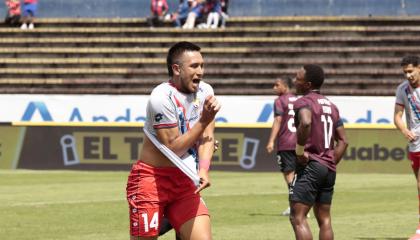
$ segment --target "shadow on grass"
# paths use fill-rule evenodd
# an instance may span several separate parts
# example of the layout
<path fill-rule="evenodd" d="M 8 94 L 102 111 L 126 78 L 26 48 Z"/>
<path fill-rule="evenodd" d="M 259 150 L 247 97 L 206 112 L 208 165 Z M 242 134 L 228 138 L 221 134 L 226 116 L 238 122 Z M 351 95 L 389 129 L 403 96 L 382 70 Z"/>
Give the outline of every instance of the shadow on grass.
<path fill-rule="evenodd" d="M 247 215 L 252 216 L 270 216 L 279 217 L 277 216 L 284 217 L 289 217 L 287 216 L 283 216 L 279 213 L 251 213 Z"/>

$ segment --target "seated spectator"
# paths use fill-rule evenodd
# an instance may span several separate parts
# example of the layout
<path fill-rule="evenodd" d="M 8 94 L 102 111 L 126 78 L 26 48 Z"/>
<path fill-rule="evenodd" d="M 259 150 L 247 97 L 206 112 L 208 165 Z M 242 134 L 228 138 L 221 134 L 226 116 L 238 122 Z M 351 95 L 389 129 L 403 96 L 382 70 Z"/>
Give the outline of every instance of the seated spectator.
<path fill-rule="evenodd" d="M 209 28 L 217 28 L 219 24 L 219 20 L 221 16 L 222 12 L 221 4 L 220 0 L 207 0 L 206 3 L 206 10 L 208 14 L 207 16 L 207 20 L 206 27 Z"/>
<path fill-rule="evenodd" d="M 7 12 L 5 20 L 5 23 L 10 26 L 18 26 L 20 23 L 21 11 L 20 0 L 6 0 L 5 3 L 7 7 Z"/>
<path fill-rule="evenodd" d="M 202 13 L 204 6 L 204 1 L 206 0 L 189 0 L 190 3 L 191 1 L 190 9 L 190 13 L 189 11 L 188 16 L 184 25 L 183 26 L 184 29 L 191 29 L 195 27 L 196 19 L 202 17 Z"/>
<path fill-rule="evenodd" d="M 229 18 L 228 11 L 228 0 L 221 0 L 221 27 L 224 28 L 225 28 L 226 24 L 226 20 Z"/>
<path fill-rule="evenodd" d="M 150 16 L 147 20 L 150 27 L 155 27 L 162 26 L 165 19 L 168 13 L 169 8 L 166 0 L 152 0 L 151 3 L 151 18 Z"/>
<path fill-rule="evenodd" d="M 36 14 L 37 8 L 38 0 L 24 0 L 23 13 L 23 23 L 21 27 L 21 29 L 25 29 L 23 30 L 29 29 L 33 29 L 34 27 L 34 22 Z"/>
<path fill-rule="evenodd" d="M 190 6 L 191 6 L 193 1 L 191 0 L 180 0 L 180 3 L 176 12 L 172 15 L 172 19 L 176 28 L 180 28 L 185 22 L 188 16 L 188 14 L 190 10 Z"/>

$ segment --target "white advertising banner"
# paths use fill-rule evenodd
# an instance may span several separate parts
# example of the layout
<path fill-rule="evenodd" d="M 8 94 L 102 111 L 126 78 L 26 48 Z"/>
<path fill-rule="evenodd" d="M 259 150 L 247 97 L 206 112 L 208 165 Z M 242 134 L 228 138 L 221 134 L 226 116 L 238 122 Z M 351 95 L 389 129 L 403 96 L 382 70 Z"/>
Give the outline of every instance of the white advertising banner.
<path fill-rule="evenodd" d="M 148 96 L 124 95 L 16 95 L 0 95 L 0 122 L 26 121 L 31 122 L 43 122 L 47 121 L 54 122 L 143 122 L 145 118 L 145 114 Z M 392 123 L 395 97 L 365 97 L 331 96 L 330 100 L 336 104 L 340 110 L 341 116 L 346 123 Z M 222 108 L 217 117 L 217 122 L 238 123 L 261 123 L 272 122 L 273 118 L 273 102 L 276 96 L 218 96 L 219 101 L 222 103 Z"/>

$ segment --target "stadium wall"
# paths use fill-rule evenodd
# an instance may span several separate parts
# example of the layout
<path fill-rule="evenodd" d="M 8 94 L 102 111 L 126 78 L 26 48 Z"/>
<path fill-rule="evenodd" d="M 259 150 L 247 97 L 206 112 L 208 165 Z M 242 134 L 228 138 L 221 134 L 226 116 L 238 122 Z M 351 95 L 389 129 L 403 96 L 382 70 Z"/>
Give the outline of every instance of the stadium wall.
<path fill-rule="evenodd" d="M 52 122 L 143 122 L 145 118 L 147 101 L 150 96 L 142 95 L 41 95 L 33 94 L 29 95 L 19 94 L 4 94 L 0 96 L 0 122 L 12 122 L 16 121 L 37 122 L 45 121 Z M 349 123 L 392 123 L 393 115 L 393 107 L 395 103 L 395 97 L 359 96 L 330 96 L 329 98 L 337 105 L 340 110 L 340 115 L 344 122 Z M 217 122 L 232 123 L 271 123 L 273 120 L 273 103 L 276 97 L 274 96 L 217 96 L 223 106 L 217 117 Z M 246 106 L 246 110 L 238 112 L 238 109 L 242 109 Z"/>
<path fill-rule="evenodd" d="M 399 16 L 420 15 L 420 6 L 417 0 L 313 0 L 247 0 L 233 1 L 231 0 L 229 4 L 229 14 L 232 16 L 291 16 L 295 15 L 310 16 L 366 16 L 370 15 L 379 16 Z M 77 17 L 99 17 L 103 18 L 128 17 L 145 17 L 149 15 L 149 0 L 74 0 L 70 1 L 66 0 L 43 0 L 39 2 L 39 17 L 45 18 L 66 17 L 76 18 Z M 168 0 L 171 11 L 175 11 L 177 6 L 178 0 Z M 0 4 L 0 10 L 5 16 L 6 12 L 4 4 Z"/>
<path fill-rule="evenodd" d="M 17 122 L 10 124 L 3 124 L 0 129 L 0 169 L 45 169 L 54 170 L 58 169 L 73 170 L 121 170 L 128 171 L 132 163 L 136 162 L 143 140 L 142 123 L 90 123 L 38 123 Z M 339 167 L 339 172 L 396 173 L 410 173 L 410 164 L 407 158 L 406 142 L 403 137 L 392 125 L 380 124 L 350 124 L 346 126 L 350 145 Z M 251 172 L 272 171 L 278 171 L 275 155 L 266 153 L 265 147 L 270 131 L 271 124 L 230 124 L 218 123 L 216 127 L 216 139 L 220 142 L 220 146 L 212 161 L 212 169 L 224 171 L 247 171 Z"/>

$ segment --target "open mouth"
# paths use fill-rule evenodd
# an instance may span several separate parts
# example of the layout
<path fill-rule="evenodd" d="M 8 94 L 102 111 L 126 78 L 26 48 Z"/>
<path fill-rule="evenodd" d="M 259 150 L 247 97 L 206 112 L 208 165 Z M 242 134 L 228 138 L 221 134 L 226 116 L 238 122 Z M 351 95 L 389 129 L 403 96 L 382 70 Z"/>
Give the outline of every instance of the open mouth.
<path fill-rule="evenodd" d="M 193 83 L 198 85 L 200 83 L 201 79 L 193 79 L 192 83 L 193 81 Z"/>

